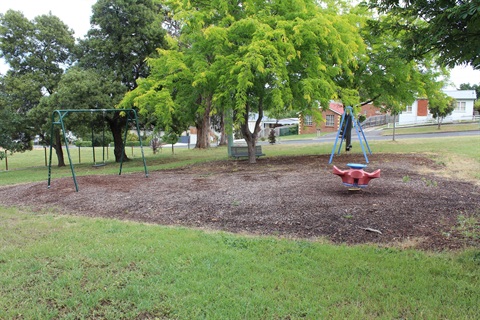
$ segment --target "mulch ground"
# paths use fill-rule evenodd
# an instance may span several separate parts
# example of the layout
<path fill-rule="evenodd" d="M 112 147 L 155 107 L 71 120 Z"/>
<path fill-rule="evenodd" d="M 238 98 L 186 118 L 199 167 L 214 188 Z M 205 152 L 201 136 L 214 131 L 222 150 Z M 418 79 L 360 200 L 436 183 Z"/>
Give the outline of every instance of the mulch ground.
<path fill-rule="evenodd" d="M 375 154 L 369 157 L 370 162 L 365 171 L 381 170 L 381 177 L 371 181 L 368 187 L 359 191 L 351 191 L 341 183 L 341 178 L 332 174 L 332 165 L 328 164 L 329 155 L 262 158 L 252 165 L 243 160 L 219 161 L 172 170 L 150 172 L 148 179 L 142 172 L 132 174 L 77 177 L 80 191 L 76 193 L 72 178 L 52 178 L 52 188 L 46 189 L 46 182 L 0 187 L 0 204 L 6 206 L 28 207 L 37 210 L 49 209 L 64 214 L 138 221 L 166 225 L 176 225 L 246 234 L 269 235 L 309 239 L 323 238 L 335 243 L 357 244 L 368 243 L 387 245 L 411 246 L 428 250 L 458 249 L 467 246 L 480 246 L 478 237 L 465 236 L 459 226 L 458 216 L 480 216 L 480 187 L 474 183 L 442 178 L 439 174 L 445 167 L 422 155 Z M 333 159 L 339 169 L 347 169 L 346 163 L 364 162 L 362 155 L 341 154 Z"/>

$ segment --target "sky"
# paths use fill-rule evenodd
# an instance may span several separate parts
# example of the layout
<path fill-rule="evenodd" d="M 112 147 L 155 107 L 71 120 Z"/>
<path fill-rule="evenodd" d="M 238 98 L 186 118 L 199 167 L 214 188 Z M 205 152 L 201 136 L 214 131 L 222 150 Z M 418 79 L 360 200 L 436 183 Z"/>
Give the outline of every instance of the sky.
<path fill-rule="evenodd" d="M 57 16 L 66 24 L 75 31 L 75 38 L 80 38 L 84 36 L 90 28 L 91 7 L 97 0 L 0 0 L 0 13 L 4 13 L 10 9 L 21 11 L 30 20 L 39 15 L 51 13 Z M 460 66 L 452 69 L 450 79 L 454 85 L 450 88 L 458 87 L 461 83 L 480 84 L 480 70 L 474 70 L 469 66 Z M 5 73 L 8 68 L 0 59 L 0 73 Z"/>

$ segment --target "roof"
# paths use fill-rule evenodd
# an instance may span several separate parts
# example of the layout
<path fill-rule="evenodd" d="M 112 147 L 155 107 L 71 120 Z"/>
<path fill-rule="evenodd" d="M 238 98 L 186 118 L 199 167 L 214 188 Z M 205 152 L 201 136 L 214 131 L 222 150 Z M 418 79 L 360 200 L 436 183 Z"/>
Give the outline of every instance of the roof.
<path fill-rule="evenodd" d="M 269 123 L 285 125 L 294 124 L 298 124 L 299 121 L 298 118 L 294 118 L 276 119 L 270 118 L 266 116 L 263 116 L 262 119 L 262 123 Z M 249 115 L 249 122 L 255 122 L 258 118 L 258 113 L 253 113 Z"/>
<path fill-rule="evenodd" d="M 342 115 L 344 113 L 344 109 L 342 103 L 330 102 L 329 107 L 330 110 L 340 115 Z"/>
<path fill-rule="evenodd" d="M 475 100 L 477 99 L 475 90 L 444 90 L 443 92 L 449 96 L 455 99 L 460 100 Z"/>

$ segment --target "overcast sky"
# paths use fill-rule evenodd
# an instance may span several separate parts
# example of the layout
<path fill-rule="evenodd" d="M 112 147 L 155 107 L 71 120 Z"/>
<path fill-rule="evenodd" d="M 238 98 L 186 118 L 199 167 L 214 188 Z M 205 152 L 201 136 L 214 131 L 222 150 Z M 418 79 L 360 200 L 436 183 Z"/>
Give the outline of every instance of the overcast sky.
<path fill-rule="evenodd" d="M 97 0 L 0 0 L 0 13 L 4 13 L 10 9 L 21 11 L 30 20 L 39 15 L 51 13 L 57 16 L 66 24 L 75 31 L 75 38 L 83 37 L 90 28 L 91 7 Z M 461 83 L 480 84 L 480 71 L 475 71 L 470 67 L 457 67 L 451 71 L 451 81 L 458 87 Z M 0 73 L 6 73 L 7 67 L 0 59 Z"/>

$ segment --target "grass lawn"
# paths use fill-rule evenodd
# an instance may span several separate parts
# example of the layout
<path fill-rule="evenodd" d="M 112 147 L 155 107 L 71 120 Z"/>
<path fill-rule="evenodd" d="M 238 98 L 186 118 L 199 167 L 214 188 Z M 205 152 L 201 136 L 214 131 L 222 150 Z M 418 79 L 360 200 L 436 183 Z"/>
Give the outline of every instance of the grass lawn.
<path fill-rule="evenodd" d="M 477 319 L 480 312 L 480 248 L 473 248 L 459 252 L 434 253 L 375 246 L 337 246 L 320 239 L 315 241 L 234 235 L 225 233 L 111 220 L 87 218 L 26 209 L 0 207 L 0 319 L 289 319 Z M 425 152 L 451 168 L 461 159 L 463 165 L 478 169 L 480 165 L 480 137 L 389 141 L 376 141 L 370 144 L 373 152 Z M 0 185 L 47 180 L 43 149 L 9 156 L 10 171 L 0 171 Z M 177 149 L 175 155 L 167 148 L 155 156 L 146 148 L 149 171 L 226 158 L 226 149 L 196 150 Z M 279 145 L 265 146 L 264 151 L 268 156 L 330 153 L 332 144 Z M 118 174 L 118 165 L 111 163 L 104 167 L 93 168 L 87 156 L 82 154 L 82 164 L 74 164 L 77 174 Z M 124 165 L 125 172 L 143 172 L 143 166 L 139 150 L 133 148 L 133 160 Z M 70 176 L 70 168 L 55 168 L 52 177 Z"/>
<path fill-rule="evenodd" d="M 459 253 L 429 253 L 372 246 L 336 246 L 321 242 L 288 240 L 269 237 L 252 237 L 118 221 L 68 216 L 0 208 L 0 319 L 53 319 L 103 318 L 110 319 L 301 319 L 368 319 L 372 318 L 395 319 L 415 318 L 434 319 L 475 319 L 480 312 L 479 280 L 480 274 L 480 251 L 470 250 Z"/>
<path fill-rule="evenodd" d="M 412 127 L 404 127 L 395 129 L 395 135 L 410 134 L 434 133 L 445 132 L 470 131 L 475 130 L 480 130 L 480 125 L 477 121 L 477 123 L 453 124 L 442 124 L 439 130 L 437 125 L 432 125 Z M 390 136 L 393 135 L 393 128 L 392 128 L 382 130 L 382 135 Z"/>

